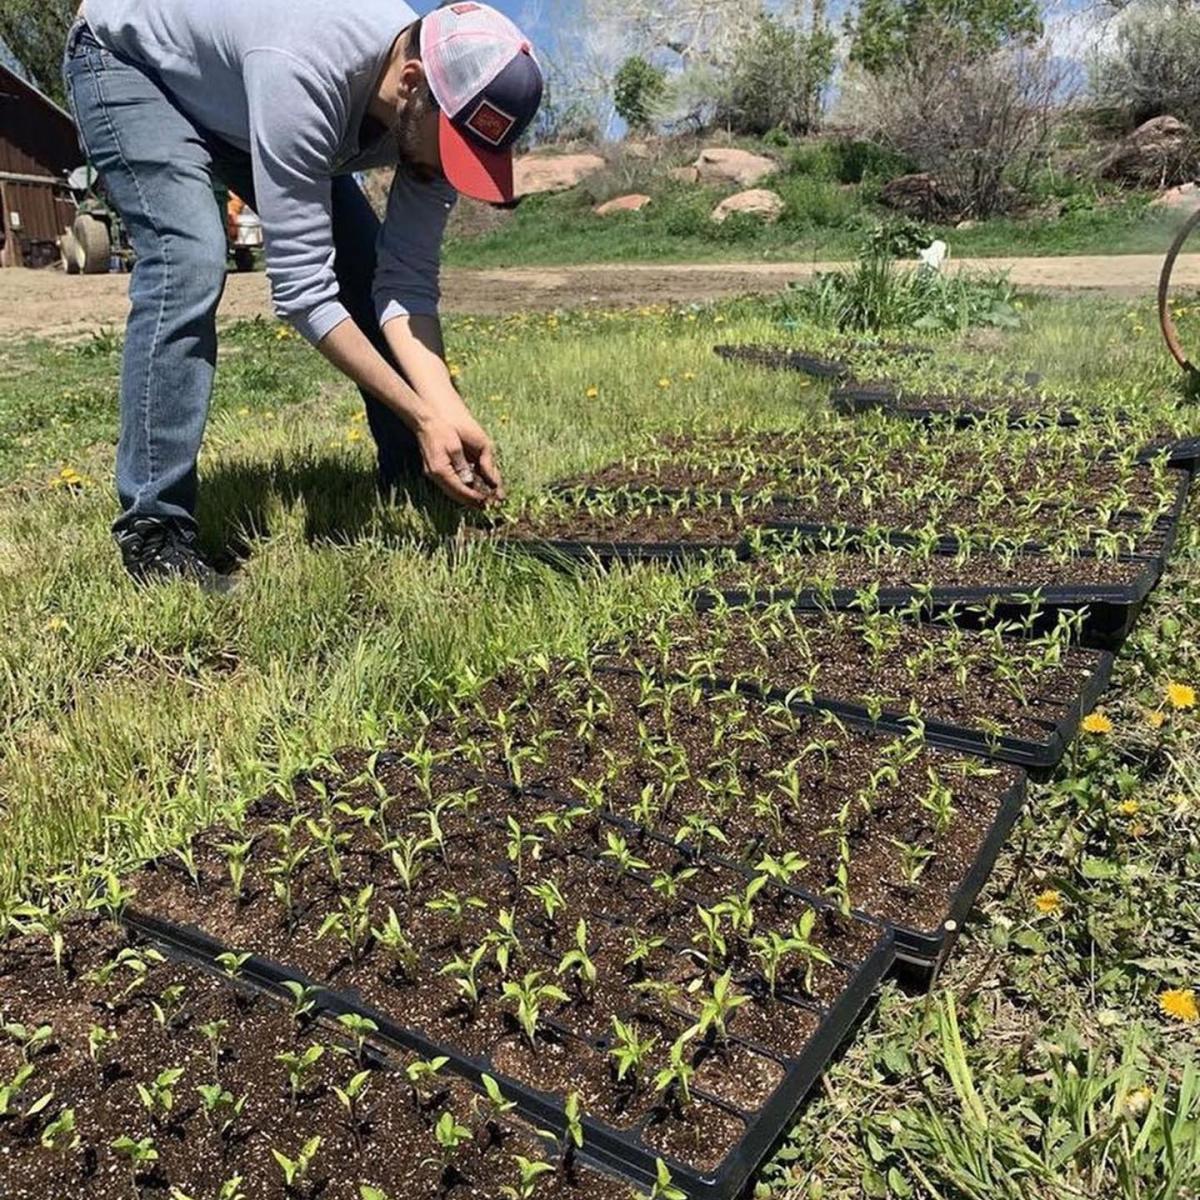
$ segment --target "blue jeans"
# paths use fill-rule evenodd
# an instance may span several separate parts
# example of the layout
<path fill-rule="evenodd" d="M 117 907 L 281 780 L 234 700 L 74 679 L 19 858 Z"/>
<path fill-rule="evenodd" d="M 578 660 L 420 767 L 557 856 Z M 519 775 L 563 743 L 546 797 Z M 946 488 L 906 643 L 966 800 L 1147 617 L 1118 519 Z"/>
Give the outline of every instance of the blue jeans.
<path fill-rule="evenodd" d="M 118 532 L 138 517 L 162 517 L 195 526 L 197 460 L 208 414 L 216 363 L 216 313 L 226 280 L 227 244 L 226 221 L 213 195 L 217 179 L 255 207 L 250 157 L 197 126 L 173 101 L 150 71 L 104 50 L 81 19 L 69 34 L 63 73 L 86 156 L 101 176 L 109 198 L 120 213 L 135 254 L 121 381 L 117 487 L 122 513 L 115 526 Z M 379 221 L 352 177 L 333 179 L 333 233 L 342 303 L 391 365 L 396 365 L 377 322 L 372 294 Z M 369 424 L 378 448 L 381 484 L 392 487 L 421 467 L 415 436 L 392 410 L 364 392 Z"/>

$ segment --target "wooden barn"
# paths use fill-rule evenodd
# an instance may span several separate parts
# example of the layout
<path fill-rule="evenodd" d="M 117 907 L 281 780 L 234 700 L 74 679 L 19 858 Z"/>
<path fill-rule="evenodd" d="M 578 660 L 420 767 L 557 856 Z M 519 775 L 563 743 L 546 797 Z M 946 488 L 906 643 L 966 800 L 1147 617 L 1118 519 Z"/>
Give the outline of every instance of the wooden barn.
<path fill-rule="evenodd" d="M 0 63 L 0 267 L 41 267 L 59 259 L 58 239 L 75 219 L 75 204 L 65 184 L 66 174 L 84 162 L 72 117 L 44 94 Z"/>

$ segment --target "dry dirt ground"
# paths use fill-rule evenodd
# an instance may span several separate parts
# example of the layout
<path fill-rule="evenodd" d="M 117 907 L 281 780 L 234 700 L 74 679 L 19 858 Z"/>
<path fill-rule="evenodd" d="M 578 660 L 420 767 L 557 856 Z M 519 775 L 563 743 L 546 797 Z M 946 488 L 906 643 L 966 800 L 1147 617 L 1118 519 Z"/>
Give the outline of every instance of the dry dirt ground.
<path fill-rule="evenodd" d="M 779 291 L 791 282 L 836 265 L 817 263 L 717 263 L 674 265 L 602 265 L 553 268 L 479 270 L 447 269 L 443 279 L 445 310 L 486 314 L 595 305 L 608 307 L 712 300 L 750 293 Z M 14 269 L 0 271 L 0 337 L 24 336 L 81 337 L 99 329 L 120 327 L 125 319 L 127 279 L 122 276 L 67 277 L 60 270 L 29 271 Z M 1163 260 L 1150 254 L 1109 257 L 1073 257 L 959 260 L 956 269 L 986 272 L 1007 271 L 1016 286 L 1061 291 L 1102 291 L 1121 296 L 1153 295 Z M 231 275 L 220 313 L 228 321 L 270 311 L 265 275 Z M 1176 289 L 1200 289 L 1200 253 L 1181 257 L 1174 272 Z"/>

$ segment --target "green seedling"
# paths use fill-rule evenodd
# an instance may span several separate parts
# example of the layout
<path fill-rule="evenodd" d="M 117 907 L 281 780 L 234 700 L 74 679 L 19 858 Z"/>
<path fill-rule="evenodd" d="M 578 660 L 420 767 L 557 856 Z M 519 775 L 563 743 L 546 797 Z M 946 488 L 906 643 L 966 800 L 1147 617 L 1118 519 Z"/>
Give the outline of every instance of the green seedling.
<path fill-rule="evenodd" d="M 151 1008 L 156 1020 L 164 1029 L 169 1028 L 180 1014 L 186 989 L 185 985 L 177 984 L 163 989 L 157 1002 L 151 1002 Z"/>
<path fill-rule="evenodd" d="M 655 1079 L 655 1090 L 671 1099 L 678 1110 L 684 1111 L 690 1107 L 693 1101 L 691 1083 L 697 1070 L 687 1055 L 689 1045 L 699 1032 L 699 1026 L 693 1026 L 682 1035 L 671 1047 L 668 1065 L 659 1072 Z"/>
<path fill-rule="evenodd" d="M 321 1136 L 314 1136 L 307 1141 L 301 1149 L 296 1159 L 291 1159 L 272 1147 L 271 1153 L 281 1172 L 283 1177 L 285 1191 L 292 1193 L 298 1191 L 298 1185 L 302 1185 L 307 1178 L 322 1141 Z"/>
<path fill-rule="evenodd" d="M 664 870 L 655 876 L 651 885 L 654 891 L 669 901 L 675 901 L 680 895 L 684 886 L 699 874 L 698 868 L 689 867 L 676 871 Z"/>
<path fill-rule="evenodd" d="M 405 1069 L 405 1074 L 411 1089 L 415 1106 L 419 1110 L 429 1107 L 436 1095 L 441 1072 L 449 1062 L 449 1057 L 437 1057 L 429 1060 L 418 1059 L 408 1064 Z"/>
<path fill-rule="evenodd" d="M 609 1057 L 613 1059 L 617 1084 L 626 1084 L 635 1091 L 640 1087 L 647 1062 L 659 1043 L 659 1037 L 640 1038 L 635 1025 L 622 1022 L 619 1017 L 613 1016 L 612 1021 L 614 1035 L 612 1048 L 608 1051 Z"/>
<path fill-rule="evenodd" d="M 311 1019 L 315 1013 L 319 992 L 317 987 L 303 984 L 297 981 L 284 981 L 283 986 L 292 998 L 292 1016 L 297 1025 L 301 1026 Z"/>
<path fill-rule="evenodd" d="M 354 1075 L 347 1083 L 345 1089 L 334 1086 L 333 1091 L 347 1115 L 347 1121 L 357 1148 L 362 1151 L 362 1129 L 361 1102 L 371 1080 L 371 1071 L 365 1070 Z"/>
<path fill-rule="evenodd" d="M 209 1045 L 212 1070 L 214 1080 L 219 1079 L 220 1069 L 220 1059 L 224 1037 L 230 1023 L 225 1020 L 219 1020 L 200 1026 L 199 1031 L 205 1038 Z"/>
<path fill-rule="evenodd" d="M 174 1089 L 185 1073 L 183 1068 L 168 1068 L 159 1073 L 149 1084 L 136 1083 L 136 1090 L 141 1101 L 155 1125 L 162 1123 L 170 1114 L 174 1108 L 175 1094 Z"/>
<path fill-rule="evenodd" d="M 381 927 L 371 929 L 371 935 L 380 949 L 388 958 L 397 974 L 410 982 L 416 982 L 419 970 L 420 956 L 418 951 L 402 925 L 394 909 L 389 908 L 387 919 Z"/>
<path fill-rule="evenodd" d="M 600 855 L 601 859 L 613 863 L 619 875 L 624 876 L 639 871 L 650 871 L 650 864 L 638 857 L 632 850 L 623 836 L 611 830 L 606 834 L 606 848 Z"/>
<path fill-rule="evenodd" d="M 371 930 L 370 906 L 374 895 L 374 885 L 367 885 L 352 896 L 339 896 L 340 911 L 326 916 L 318 931 L 317 941 L 331 935 L 341 942 L 351 962 L 357 964 L 368 942 Z"/>
<path fill-rule="evenodd" d="M 30 1063 L 39 1052 L 49 1047 L 53 1039 L 53 1027 L 49 1024 L 34 1026 L 16 1022 L 0 1023 L 0 1033 L 8 1040 L 17 1044 L 23 1063 Z"/>
<path fill-rule="evenodd" d="M 226 952 L 216 956 L 215 961 L 230 982 L 237 983 L 242 977 L 245 966 L 253 956 L 250 952 L 240 953 Z"/>
<path fill-rule="evenodd" d="M 355 1013 L 346 1013 L 337 1018 L 338 1025 L 348 1033 L 354 1040 L 355 1048 L 353 1054 L 356 1061 L 361 1065 L 366 1063 L 366 1044 L 369 1037 L 379 1032 L 378 1024 L 370 1019 Z M 341 1047 L 337 1047 L 338 1053 L 350 1053 Z"/>
<path fill-rule="evenodd" d="M 333 883 L 340 888 L 343 878 L 342 850 L 352 840 L 349 833 L 339 832 L 331 820 L 326 819 L 319 821 L 308 819 L 305 824 L 314 846 L 325 854 L 327 867 Z"/>
<path fill-rule="evenodd" d="M 566 900 L 557 884 L 552 881 L 548 880 L 535 885 L 527 885 L 525 889 L 528 894 L 539 900 L 549 922 L 554 926 L 557 914 L 566 906 Z"/>
<path fill-rule="evenodd" d="M 508 975 L 511 962 L 521 954 L 521 943 L 515 929 L 515 911 L 501 909 L 497 919 L 497 928 L 489 932 L 484 941 L 491 948 L 502 976 Z"/>
<path fill-rule="evenodd" d="M 481 1080 L 485 1096 L 476 1098 L 476 1109 L 483 1109 L 483 1119 L 488 1126 L 495 1126 L 503 1118 L 516 1110 L 517 1104 L 506 1097 L 497 1081 L 490 1075 L 483 1073 Z"/>
<path fill-rule="evenodd" d="M 15 1102 L 33 1078 L 36 1069 L 33 1064 L 24 1063 L 10 1080 L 0 1086 L 0 1119 L 9 1116 L 16 1111 Z M 53 1098 L 53 1089 L 33 1104 L 23 1115 L 27 1117 L 34 1115 L 45 1108 Z"/>
<path fill-rule="evenodd" d="M 583 1121 L 582 1101 L 578 1092 L 572 1092 L 567 1096 L 564 1106 L 564 1116 L 565 1124 L 560 1165 L 562 1172 L 569 1177 L 573 1172 L 577 1155 L 583 1150 L 585 1139 Z"/>
<path fill-rule="evenodd" d="M 649 1195 L 649 1200 L 687 1200 L 686 1194 L 674 1185 L 672 1174 L 663 1159 L 656 1159 L 656 1177 Z"/>
<path fill-rule="evenodd" d="M 513 867 L 518 886 L 524 882 L 524 869 L 527 858 L 538 859 L 544 840 L 537 835 L 525 832 L 519 822 L 511 815 L 505 820 L 508 834 L 507 847 L 508 858 Z"/>
<path fill-rule="evenodd" d="M 254 843 L 250 840 L 223 843 L 218 847 L 224 856 L 232 893 L 236 904 L 241 905 L 245 896 L 245 881 L 247 862 Z"/>
<path fill-rule="evenodd" d="M 540 1180 L 546 1175 L 554 1173 L 554 1166 L 540 1160 L 532 1160 L 520 1155 L 513 1155 L 513 1161 L 517 1168 L 518 1176 L 516 1184 L 504 1185 L 500 1188 L 500 1194 L 503 1200 L 535 1200 Z"/>
<path fill-rule="evenodd" d="M 478 973 L 488 953 L 489 947 L 486 942 L 475 949 L 469 957 L 457 956 L 449 963 L 442 967 L 440 974 L 453 978 L 472 1019 L 478 1015 L 481 1002 L 481 988 Z"/>
<path fill-rule="evenodd" d="M 586 921 L 581 918 L 576 929 L 574 948 L 567 952 L 560 961 L 557 972 L 559 976 L 574 974 L 577 980 L 581 999 L 588 1003 L 593 999 L 598 978 L 597 969 L 588 952 L 588 930 Z"/>
<path fill-rule="evenodd" d="M 43 1149 L 56 1153 L 66 1153 L 77 1149 L 82 1142 L 77 1130 L 76 1116 L 74 1108 L 67 1108 L 53 1120 L 47 1124 L 40 1135 L 39 1142 Z"/>
<path fill-rule="evenodd" d="M 239 1174 L 225 1181 L 216 1194 L 215 1200 L 247 1200 L 245 1193 L 241 1190 L 244 1179 Z M 171 1200 L 196 1200 L 177 1188 L 173 1188 L 170 1194 Z"/>
<path fill-rule="evenodd" d="M 728 1044 L 728 1021 L 736 1010 L 750 1001 L 751 997 L 747 994 L 734 992 L 732 986 L 732 972 L 728 971 L 715 981 L 711 993 L 702 1000 L 698 1024 L 700 1037 L 712 1030 L 724 1046 Z"/>
<path fill-rule="evenodd" d="M 440 896 L 427 902 L 426 907 L 428 911 L 449 916 L 456 942 L 461 945 L 467 918 L 470 912 L 487 911 L 487 902 L 478 897 L 470 896 L 464 897 L 453 891 L 443 891 Z"/>
<path fill-rule="evenodd" d="M 118 1156 L 128 1159 L 131 1183 L 135 1195 L 140 1195 L 138 1176 L 159 1160 L 159 1153 L 152 1138 L 148 1137 L 136 1141 L 125 1134 L 111 1142 L 111 1147 Z"/>
<path fill-rule="evenodd" d="M 425 1160 L 429 1163 L 433 1163 L 441 1167 L 444 1179 L 449 1176 L 453 1160 L 461 1146 L 472 1140 L 473 1134 L 471 1130 L 458 1122 L 453 1113 L 448 1110 L 441 1115 L 434 1128 L 433 1134 L 440 1151 L 439 1157 Z"/>
<path fill-rule="evenodd" d="M 241 1116 L 248 1098 L 244 1095 L 236 1100 L 232 1093 L 217 1084 L 198 1086 L 196 1090 L 201 1099 L 202 1111 L 209 1126 L 223 1139 L 227 1139 L 236 1121 Z"/>
<path fill-rule="evenodd" d="M 510 980 L 503 983 L 502 1002 L 515 1009 L 517 1021 L 531 1049 L 536 1050 L 538 1028 L 542 1007 L 550 1002 L 568 1003 L 569 997 L 557 985 L 542 982 L 542 971 L 533 971 L 526 974 L 520 983 Z"/>
<path fill-rule="evenodd" d="M 127 947 L 95 971 L 89 978 L 100 987 L 106 989 L 110 986 L 119 973 L 128 972 L 132 979 L 116 998 L 118 1003 L 144 986 L 149 979 L 151 968 L 165 962 L 163 955 L 152 948 L 137 950 Z M 109 1003 L 110 1008 L 115 1006 Z"/>
<path fill-rule="evenodd" d="M 384 848 L 390 850 L 393 867 L 407 893 L 411 894 L 416 883 L 423 874 L 430 851 L 437 849 L 437 843 L 431 839 L 422 839 L 414 836 L 398 837 Z"/>
<path fill-rule="evenodd" d="M 285 1068 L 289 1083 L 292 1109 L 293 1113 L 298 1111 L 300 1099 L 306 1088 L 325 1052 L 325 1047 L 318 1044 L 312 1044 L 302 1053 L 287 1052 L 276 1055 L 276 1060 Z"/>

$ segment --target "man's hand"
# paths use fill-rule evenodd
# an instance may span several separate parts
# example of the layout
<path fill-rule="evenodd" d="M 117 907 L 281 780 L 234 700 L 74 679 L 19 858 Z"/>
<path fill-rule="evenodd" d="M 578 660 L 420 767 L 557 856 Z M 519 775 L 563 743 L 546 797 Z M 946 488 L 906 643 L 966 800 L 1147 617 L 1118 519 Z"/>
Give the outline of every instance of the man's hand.
<path fill-rule="evenodd" d="M 501 475 L 495 461 L 494 449 L 488 436 L 461 402 L 457 411 L 434 414 L 418 423 L 415 430 L 423 458 L 425 475 L 454 500 L 468 506 L 482 508 L 503 502 L 505 497 Z"/>

